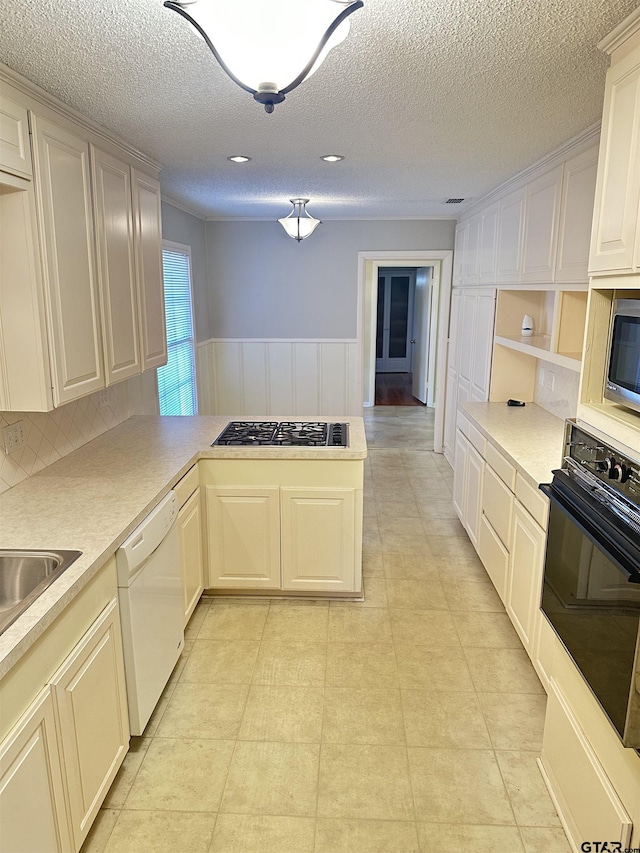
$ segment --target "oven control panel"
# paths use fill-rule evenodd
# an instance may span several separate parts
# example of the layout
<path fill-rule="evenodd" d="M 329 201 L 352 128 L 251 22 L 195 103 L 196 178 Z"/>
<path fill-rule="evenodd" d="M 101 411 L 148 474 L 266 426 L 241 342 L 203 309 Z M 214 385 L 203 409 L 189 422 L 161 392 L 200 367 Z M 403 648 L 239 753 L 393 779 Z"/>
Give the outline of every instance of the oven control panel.
<path fill-rule="evenodd" d="M 565 459 L 571 459 L 622 496 L 628 501 L 640 507 L 640 462 L 622 454 L 616 449 L 572 423 L 567 421 L 567 438 L 565 448 Z M 567 467 L 568 463 L 562 466 Z"/>

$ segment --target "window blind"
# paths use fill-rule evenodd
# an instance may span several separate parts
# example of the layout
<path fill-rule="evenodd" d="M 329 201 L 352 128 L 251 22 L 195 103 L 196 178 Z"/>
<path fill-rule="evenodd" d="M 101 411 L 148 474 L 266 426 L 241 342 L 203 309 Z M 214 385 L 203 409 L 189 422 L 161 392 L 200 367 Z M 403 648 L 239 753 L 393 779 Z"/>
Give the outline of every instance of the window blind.
<path fill-rule="evenodd" d="M 195 374 L 194 337 L 192 313 L 190 256 L 186 253 L 175 250 L 163 249 L 163 268 L 168 359 L 167 364 L 157 370 L 160 415 L 193 415 L 197 413 Z"/>

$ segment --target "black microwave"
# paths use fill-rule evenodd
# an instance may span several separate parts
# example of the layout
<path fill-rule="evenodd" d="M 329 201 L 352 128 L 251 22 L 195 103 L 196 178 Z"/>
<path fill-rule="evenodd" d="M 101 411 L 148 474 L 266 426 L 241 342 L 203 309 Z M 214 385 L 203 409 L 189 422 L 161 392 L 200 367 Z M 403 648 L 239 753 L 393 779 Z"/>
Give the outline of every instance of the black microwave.
<path fill-rule="evenodd" d="M 608 366 L 604 392 L 605 398 L 634 410 L 640 412 L 640 300 L 623 298 L 615 300 L 610 337 Z"/>

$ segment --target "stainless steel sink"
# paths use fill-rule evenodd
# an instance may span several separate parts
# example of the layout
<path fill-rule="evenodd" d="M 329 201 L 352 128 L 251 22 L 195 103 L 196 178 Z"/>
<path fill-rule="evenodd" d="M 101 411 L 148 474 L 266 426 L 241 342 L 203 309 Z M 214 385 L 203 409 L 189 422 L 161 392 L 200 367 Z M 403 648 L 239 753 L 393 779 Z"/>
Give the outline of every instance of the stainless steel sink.
<path fill-rule="evenodd" d="M 0 550 L 0 634 L 54 581 L 81 555 L 81 551 L 57 550 Z"/>

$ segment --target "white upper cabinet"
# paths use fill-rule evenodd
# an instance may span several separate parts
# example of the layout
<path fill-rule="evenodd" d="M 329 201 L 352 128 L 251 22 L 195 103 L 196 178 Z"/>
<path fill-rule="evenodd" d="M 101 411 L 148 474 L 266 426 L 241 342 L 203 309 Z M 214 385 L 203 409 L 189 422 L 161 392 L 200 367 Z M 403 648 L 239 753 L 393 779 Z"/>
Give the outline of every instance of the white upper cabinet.
<path fill-rule="evenodd" d="M 636 18 L 636 32 L 625 41 L 619 57 L 612 53 L 612 65 L 607 75 L 596 193 L 589 271 L 594 274 L 633 272 L 640 262 L 640 242 L 638 238 L 640 189 L 640 28 L 640 18 Z"/>
<path fill-rule="evenodd" d="M 540 281 L 552 281 L 555 267 L 559 215 L 562 188 L 563 166 L 561 165 L 527 184 L 525 197 L 521 281 L 525 282 Z"/>
<path fill-rule="evenodd" d="M 88 120 L 81 125 L 58 103 L 45 103 L 5 81 L 0 68 L 0 411 L 48 411 L 166 362 L 166 355 L 160 190 L 154 166 L 126 146 L 104 137 Z"/>
<path fill-rule="evenodd" d="M 456 226 L 455 237 L 455 248 L 453 262 L 452 280 L 454 286 L 463 284 L 463 278 L 464 260 L 468 228 L 468 224 L 466 221 Z"/>
<path fill-rule="evenodd" d="M 500 206 L 498 201 L 483 210 L 481 216 L 481 224 L 479 248 L 478 271 L 479 283 L 484 284 L 493 284 L 496 279 L 496 257 L 499 215 Z"/>
<path fill-rule="evenodd" d="M 105 387 L 102 352 L 98 287 L 95 271 L 94 240 L 88 143 L 72 133 L 47 120 L 32 115 L 35 161 L 35 177 L 42 236 L 45 292 L 49 317 L 50 343 L 52 351 L 54 405 L 66 403 Z"/>
<path fill-rule="evenodd" d="M 588 259 L 592 222 L 597 169 L 598 147 L 594 146 L 565 162 L 558 239 L 555 276 L 555 282 L 585 282 L 588 277 Z"/>
<path fill-rule="evenodd" d="M 26 178 L 32 178 L 32 164 L 29 140 L 28 115 L 26 108 L 7 96 L 4 91 L 0 97 L 0 170 Z"/>
<path fill-rule="evenodd" d="M 478 283 L 479 277 L 479 253 L 480 241 L 481 219 L 480 215 L 476 215 L 467 221 L 467 229 L 465 250 L 463 260 L 463 279 L 465 285 L 473 285 Z"/>
<path fill-rule="evenodd" d="M 520 277 L 522 250 L 522 231 L 524 214 L 525 188 L 521 188 L 500 199 L 500 210 L 498 230 L 496 282 L 520 282 Z"/>
<path fill-rule="evenodd" d="M 129 165 L 91 146 L 92 157 L 98 272 L 102 306 L 102 327 L 104 340 L 106 381 L 108 385 L 121 381 L 141 372 L 137 289 L 135 265 L 131 178 L 131 170 Z"/>
<path fill-rule="evenodd" d="M 142 366 L 143 370 L 164 365 L 167 361 L 167 354 L 162 257 L 161 199 L 159 181 L 133 169 L 133 189 L 136 265 L 139 296 L 140 326 L 142 350 Z"/>

